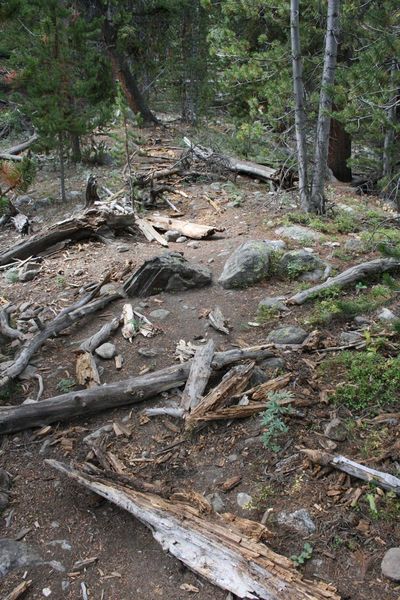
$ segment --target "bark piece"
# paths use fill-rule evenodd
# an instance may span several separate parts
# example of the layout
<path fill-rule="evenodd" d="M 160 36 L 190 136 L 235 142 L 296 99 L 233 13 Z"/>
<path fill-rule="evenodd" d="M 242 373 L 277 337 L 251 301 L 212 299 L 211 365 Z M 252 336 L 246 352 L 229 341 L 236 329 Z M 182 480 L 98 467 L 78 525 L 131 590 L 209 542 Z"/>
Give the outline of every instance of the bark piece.
<path fill-rule="evenodd" d="M 83 352 L 92 353 L 102 344 L 106 341 L 119 326 L 120 322 L 118 318 L 114 318 L 112 321 L 102 326 L 100 330 L 82 342 L 79 347 Z"/>
<path fill-rule="evenodd" d="M 100 376 L 94 359 L 92 354 L 88 352 L 85 352 L 78 355 L 76 366 L 76 372 L 77 380 L 79 384 L 90 388 L 97 387 L 100 383 Z"/>
<path fill-rule="evenodd" d="M 393 258 L 382 258 L 359 264 L 348 269 L 336 276 L 329 279 L 323 283 L 312 287 L 298 293 L 288 299 L 288 303 L 300 305 L 312 298 L 321 291 L 328 289 L 334 286 L 341 288 L 360 280 L 384 272 L 400 268 L 400 261 Z"/>
<path fill-rule="evenodd" d="M 208 316 L 208 319 L 212 327 L 216 330 L 220 332 L 229 335 L 229 330 L 226 324 L 226 320 L 222 313 L 222 312 L 219 306 L 216 306 L 215 309 L 210 312 Z"/>
<path fill-rule="evenodd" d="M 211 363 L 214 355 L 214 350 L 215 346 L 213 340 L 209 340 L 207 344 L 198 348 L 193 359 L 188 377 L 181 401 L 181 405 L 187 412 L 195 408 L 201 400 L 202 396 L 207 384 L 212 371 Z"/>
<path fill-rule="evenodd" d="M 94 414 L 110 408 L 135 404 L 155 396 L 160 393 L 183 385 L 186 381 L 190 371 L 191 362 L 189 361 L 182 365 L 177 365 L 142 376 L 129 378 L 123 381 L 105 385 L 92 389 L 76 391 L 43 400 L 39 403 L 16 406 L 7 406 L 0 409 L 0 435 L 6 433 L 27 429 L 49 423 L 68 420 L 77 416 Z M 219 369 L 236 362 L 249 358 L 261 360 L 272 356 L 269 346 L 256 346 L 243 349 L 237 349 L 215 354 L 212 363 L 213 369 Z"/>
<path fill-rule="evenodd" d="M 11 592 L 5 596 L 3 600 L 17 600 L 22 597 L 22 596 L 30 587 L 32 583 L 32 579 L 27 581 L 22 582 L 17 586 Z"/>
<path fill-rule="evenodd" d="M 149 528 L 164 550 L 168 551 L 193 571 L 204 577 L 213 584 L 233 593 L 241 598 L 250 598 L 264 600 L 280 600 L 284 597 L 289 600 L 341 600 L 334 587 L 323 582 L 312 582 L 304 580 L 288 558 L 275 553 L 264 544 L 254 540 L 254 524 L 244 519 L 234 520 L 215 514 L 203 514 L 194 506 L 178 500 L 170 501 L 155 495 L 139 492 L 97 477 L 85 476 L 80 472 L 54 460 L 46 460 L 49 466 L 63 473 L 79 484 L 96 493 L 129 512 Z"/>
<path fill-rule="evenodd" d="M 191 239 L 202 239 L 210 237 L 216 233 L 224 231 L 224 228 L 213 226 L 202 225 L 191 222 L 163 216 L 154 215 L 146 218 L 146 221 L 154 227 L 163 231 L 174 230 Z"/>
<path fill-rule="evenodd" d="M 95 202 L 100 200 L 97 189 L 97 180 L 95 176 L 91 175 L 88 177 L 85 195 L 85 207 L 88 208 L 94 205 Z"/>
<path fill-rule="evenodd" d="M 333 455 L 317 450 L 303 449 L 302 451 L 311 461 L 324 466 L 331 466 L 352 476 L 367 482 L 372 482 L 382 488 L 394 492 L 400 496 L 400 479 L 390 474 L 370 468 L 347 458 L 341 455 Z"/>

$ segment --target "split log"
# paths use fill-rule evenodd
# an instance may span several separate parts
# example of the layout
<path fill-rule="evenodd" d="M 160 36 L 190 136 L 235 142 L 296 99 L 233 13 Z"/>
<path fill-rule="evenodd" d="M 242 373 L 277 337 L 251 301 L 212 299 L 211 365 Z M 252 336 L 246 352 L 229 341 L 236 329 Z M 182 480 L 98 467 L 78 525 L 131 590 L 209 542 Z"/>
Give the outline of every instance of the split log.
<path fill-rule="evenodd" d="M 71 392 L 51 398 L 43 400 L 39 403 L 16 406 L 7 406 L 0 408 L 0 435 L 60 421 L 64 421 L 78 416 L 94 414 L 107 409 L 135 404 L 156 396 L 162 392 L 181 386 L 186 382 L 190 371 L 191 360 L 181 365 L 177 365 L 158 371 L 141 376 L 133 377 L 123 381 L 105 385 L 92 389 Z M 270 352 L 270 346 L 257 346 L 238 350 L 232 350 L 225 352 L 215 353 L 212 365 L 216 370 L 244 359 L 251 358 L 261 360 L 275 356 Z"/>
<path fill-rule="evenodd" d="M 197 224 L 191 222 L 163 216 L 154 215 L 146 217 L 146 221 L 150 223 L 154 227 L 162 231 L 173 230 L 177 231 L 187 237 L 194 239 L 202 239 L 207 238 L 213 235 L 217 232 L 222 232 L 225 228 Z"/>
<path fill-rule="evenodd" d="M 197 406 L 201 399 L 212 371 L 211 365 L 214 354 L 215 345 L 213 340 L 209 340 L 206 345 L 200 346 L 196 352 L 192 362 L 189 374 L 181 401 L 181 406 L 187 411 L 193 410 Z"/>
<path fill-rule="evenodd" d="M 36 256 L 50 247 L 64 240 L 78 241 L 92 237 L 97 238 L 104 238 L 104 234 L 108 232 L 118 232 L 126 229 L 134 224 L 134 217 L 133 213 L 123 214 L 117 214 L 105 207 L 101 207 L 99 210 L 93 209 L 87 210 L 81 215 L 55 224 L 42 233 L 37 234 L 24 241 L 17 244 L 5 251 L 0 253 L 0 265 L 4 265 L 9 263 L 16 259 L 24 259 L 30 256 Z"/>
<path fill-rule="evenodd" d="M 26 346 L 21 349 L 17 357 L 11 365 L 0 371 L 0 389 L 18 376 L 27 366 L 31 358 L 44 343 L 49 338 L 58 334 L 82 318 L 103 308 L 112 301 L 121 297 L 119 293 L 105 296 L 91 302 L 87 299 L 87 303 L 82 306 L 82 299 L 70 307 L 64 310 L 41 331 L 29 341 Z M 90 299 L 94 296 L 90 293 L 89 297 Z"/>
<path fill-rule="evenodd" d="M 108 339 L 115 330 L 119 327 L 120 321 L 118 318 L 114 318 L 112 321 L 102 326 L 100 330 L 85 340 L 80 344 L 79 349 L 84 352 L 93 353 L 96 349 L 98 347 Z"/>
<path fill-rule="evenodd" d="M 150 529 L 155 539 L 164 549 L 184 563 L 188 568 L 217 586 L 232 593 L 241 598 L 265 600 L 340 600 L 335 588 L 324 582 L 313 582 L 305 580 L 289 559 L 270 550 L 267 545 L 258 540 L 267 536 L 268 530 L 258 524 L 256 537 L 254 523 L 245 519 L 233 520 L 226 516 L 214 514 L 204 514 L 194 504 L 179 500 L 167 500 L 155 494 L 148 494 L 134 490 L 98 477 L 91 477 L 54 460 L 45 460 L 46 464 L 64 474 L 77 483 L 128 511 Z"/>
<path fill-rule="evenodd" d="M 393 258 L 382 258 L 359 264 L 348 269 L 336 276 L 327 280 L 323 283 L 312 287 L 298 293 L 288 299 L 287 303 L 300 305 L 309 300 L 314 298 L 320 292 L 333 287 L 337 287 L 341 288 L 360 280 L 392 270 L 400 269 L 400 261 Z"/>
<path fill-rule="evenodd" d="M 246 391 L 246 395 L 252 398 L 253 402 L 255 399 L 256 401 L 265 399 L 268 393 L 269 392 L 281 389 L 287 386 L 291 379 L 291 374 L 288 374 L 272 379 L 256 386 Z"/>
<path fill-rule="evenodd" d="M 146 238 L 149 241 L 156 241 L 164 247 L 170 247 L 166 239 L 156 231 L 152 224 L 146 220 L 136 217 L 136 225 Z"/>
<path fill-rule="evenodd" d="M 341 455 L 332 455 L 322 451 L 307 449 L 300 450 L 313 462 L 325 466 L 330 466 L 369 483 L 373 483 L 382 488 L 394 492 L 400 496 L 400 479 L 390 474 L 370 468 L 347 458 Z"/>
<path fill-rule="evenodd" d="M 234 396 L 239 394 L 245 390 L 252 374 L 255 362 L 250 363 L 234 367 L 225 375 L 220 384 L 208 393 L 191 412 L 186 418 L 186 424 L 188 428 L 196 422 L 202 421 L 204 416 L 208 414 L 212 414 L 216 409 L 223 408 Z"/>

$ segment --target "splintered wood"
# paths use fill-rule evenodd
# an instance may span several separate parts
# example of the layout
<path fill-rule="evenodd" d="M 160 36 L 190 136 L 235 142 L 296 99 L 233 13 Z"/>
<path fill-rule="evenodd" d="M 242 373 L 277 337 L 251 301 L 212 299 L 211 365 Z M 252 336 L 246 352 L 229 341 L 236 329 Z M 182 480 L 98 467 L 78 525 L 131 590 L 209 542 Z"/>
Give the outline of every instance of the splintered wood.
<path fill-rule="evenodd" d="M 204 514 L 193 505 L 180 501 L 170 501 L 153 494 L 148 494 L 134 490 L 98 477 L 91 477 L 54 460 L 45 460 L 48 465 L 66 475 L 76 482 L 126 510 L 148 527 L 156 540 L 164 549 L 184 563 L 188 568 L 202 576 L 213 584 L 233 593 L 240 598 L 259 600 L 330 600 L 341 600 L 334 587 L 324 582 L 305 581 L 289 559 L 270 550 L 267 545 L 256 540 L 264 536 L 268 537 L 268 530 L 253 529 L 255 524 L 244 519 L 235 519 L 215 514 Z"/>

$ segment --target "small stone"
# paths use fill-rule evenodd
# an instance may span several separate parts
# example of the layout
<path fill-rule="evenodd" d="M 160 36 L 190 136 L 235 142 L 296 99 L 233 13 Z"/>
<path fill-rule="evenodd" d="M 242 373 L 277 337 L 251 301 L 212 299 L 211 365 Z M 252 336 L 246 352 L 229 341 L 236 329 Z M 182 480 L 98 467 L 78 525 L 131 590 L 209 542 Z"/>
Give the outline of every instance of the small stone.
<path fill-rule="evenodd" d="M 346 345 L 355 343 L 363 340 L 364 339 L 362 334 L 356 331 L 350 331 L 348 332 L 342 332 L 340 335 L 340 342 L 342 345 Z"/>
<path fill-rule="evenodd" d="M 80 268 L 82 269 L 78 269 L 74 272 L 74 276 L 78 277 L 83 275 L 84 273 L 84 269 Z"/>
<path fill-rule="evenodd" d="M 344 245 L 344 249 L 350 252 L 355 252 L 353 253 L 362 252 L 365 248 L 365 246 L 362 240 L 354 238 L 351 238 L 346 241 Z"/>
<path fill-rule="evenodd" d="M 99 346 L 95 351 L 95 353 L 100 357 L 104 359 L 111 359 L 115 356 L 116 352 L 116 350 L 115 345 L 109 342 L 107 342 Z"/>
<path fill-rule="evenodd" d="M 36 367 L 32 365 L 27 365 L 27 367 L 20 373 L 19 378 L 20 379 L 26 381 L 30 380 L 30 379 L 34 378 L 37 372 L 37 367 Z"/>
<path fill-rule="evenodd" d="M 156 357 L 159 353 L 157 350 L 153 349 L 138 348 L 138 354 L 146 358 L 152 358 Z"/>
<path fill-rule="evenodd" d="M 214 258 L 213 258 L 209 258 L 207 262 L 210 264 L 216 261 L 215 260 Z"/>
<path fill-rule="evenodd" d="M 192 249 L 196 249 L 200 248 L 200 243 L 197 241 L 194 240 L 187 243 L 187 247 L 194 248 Z"/>
<path fill-rule="evenodd" d="M 381 566 L 382 574 L 389 579 L 395 581 L 400 581 L 400 547 L 395 547 L 389 549 L 385 554 L 382 561 Z"/>
<path fill-rule="evenodd" d="M 31 281 L 38 275 L 39 271 L 39 269 L 34 269 L 26 271 L 25 271 L 21 273 L 21 271 L 18 276 L 20 282 L 26 282 Z"/>
<path fill-rule="evenodd" d="M 305 535 L 313 534 L 316 530 L 316 526 L 306 509 L 300 509 L 291 513 L 284 511 L 280 512 L 277 516 L 277 520 L 278 524 L 283 526 L 300 534 Z"/>
<path fill-rule="evenodd" d="M 128 252 L 130 249 L 130 247 L 126 245 L 121 245 L 117 246 L 117 251 L 120 253 Z"/>
<path fill-rule="evenodd" d="M 386 308 L 382 308 L 378 313 L 378 319 L 382 321 L 391 321 L 397 319 L 396 315 L 390 310 Z"/>
<path fill-rule="evenodd" d="M 264 309 L 272 309 L 278 311 L 287 311 L 288 309 L 282 301 L 285 297 L 266 297 L 259 302 L 258 307 L 258 313 Z"/>
<path fill-rule="evenodd" d="M 361 315 L 354 317 L 354 322 L 359 325 L 368 325 L 370 324 L 370 320 L 366 317 Z"/>
<path fill-rule="evenodd" d="M 179 232 L 175 230 L 169 230 L 164 233 L 164 235 L 165 239 L 169 242 L 176 242 L 179 237 L 181 237 L 181 236 Z"/>
<path fill-rule="evenodd" d="M 176 243 L 183 243 L 187 241 L 187 237 L 183 236 L 181 236 L 176 239 Z"/>
<path fill-rule="evenodd" d="M 232 463 L 237 461 L 239 457 L 238 456 L 237 454 L 232 454 L 227 457 L 227 462 Z"/>
<path fill-rule="evenodd" d="M 159 309 L 154 310 L 148 315 L 152 318 L 158 320 L 164 320 L 170 315 L 170 311 L 161 308 Z"/>
<path fill-rule="evenodd" d="M 271 331 L 267 337 L 267 342 L 275 343 L 284 345 L 287 344 L 291 345 L 300 344 L 306 339 L 308 335 L 306 331 L 300 327 L 294 326 L 288 326 L 280 328 Z"/>
<path fill-rule="evenodd" d="M 341 419 L 335 418 L 329 422 L 325 428 L 324 433 L 325 436 L 332 440 L 340 442 L 347 440 L 347 431 L 345 426 Z"/>
<path fill-rule="evenodd" d="M 112 294 L 116 292 L 118 287 L 115 283 L 107 283 L 100 288 L 100 295 L 108 295 Z"/>
<path fill-rule="evenodd" d="M 70 585 L 70 582 L 67 580 L 63 580 L 61 583 L 62 591 L 65 592 L 69 589 Z"/>
<path fill-rule="evenodd" d="M 217 493 L 213 493 L 208 495 L 207 494 L 206 498 L 211 505 L 215 513 L 223 513 L 225 510 L 225 505 L 223 500 L 219 494 Z"/>
<path fill-rule="evenodd" d="M 10 491 L 9 490 L 11 485 L 11 481 L 10 477 L 5 469 L 1 468 L 0 469 L 0 490 L 6 492 Z"/>
<path fill-rule="evenodd" d="M 67 192 L 66 193 L 66 198 L 68 202 L 79 201 L 83 200 L 82 199 L 82 192 L 78 191 L 69 191 Z"/>
<path fill-rule="evenodd" d="M 237 503 L 240 507 L 245 509 L 252 505 L 253 497 L 246 493 L 241 492 L 237 494 Z"/>

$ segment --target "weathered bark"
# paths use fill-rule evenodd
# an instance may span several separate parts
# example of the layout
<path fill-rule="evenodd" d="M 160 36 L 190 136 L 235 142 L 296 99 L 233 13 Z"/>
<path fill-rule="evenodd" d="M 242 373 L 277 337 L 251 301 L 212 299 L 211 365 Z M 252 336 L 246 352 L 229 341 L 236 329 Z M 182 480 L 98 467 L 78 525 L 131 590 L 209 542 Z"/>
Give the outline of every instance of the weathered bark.
<path fill-rule="evenodd" d="M 212 371 L 211 365 L 214 354 L 215 345 L 213 340 L 209 340 L 206 345 L 199 347 L 193 359 L 186 385 L 181 398 L 181 406 L 187 411 L 194 409 L 200 401 L 207 384 Z"/>
<path fill-rule="evenodd" d="M 334 118 L 331 118 L 329 140 L 328 161 L 328 165 L 336 179 L 342 182 L 352 182 L 352 175 L 350 167 L 348 167 L 347 162 L 351 157 L 352 147 L 352 141 L 351 136 L 345 129 L 343 124 Z"/>
<path fill-rule="evenodd" d="M 306 141 L 306 117 L 304 105 L 304 94 L 303 71 L 301 52 L 299 16 L 299 0 L 291 0 L 291 43 L 292 55 L 293 83 L 295 102 L 295 122 L 297 153 L 298 170 L 299 174 L 299 189 L 301 208 L 306 212 L 311 212 L 308 178 L 307 150 Z"/>
<path fill-rule="evenodd" d="M 25 339 L 25 335 L 20 331 L 11 327 L 9 323 L 9 312 L 10 304 L 5 305 L 0 311 L 0 333 L 6 337 L 10 339 L 18 339 L 22 341 Z"/>
<path fill-rule="evenodd" d="M 287 302 L 291 304 L 302 304 L 308 300 L 316 297 L 320 292 L 333 287 L 344 287 L 350 284 L 368 277 L 388 271 L 400 268 L 400 261 L 392 258 L 377 259 L 354 266 L 334 277 L 330 278 L 325 282 L 302 291 L 289 298 Z"/>
<path fill-rule="evenodd" d="M 189 493 L 184 493 L 174 500 L 167 500 L 157 495 L 140 492 L 99 477 L 88 476 L 63 464 L 53 460 L 46 460 L 48 465 L 66 475 L 76 482 L 126 510 L 148 527 L 163 548 L 181 561 L 193 571 L 205 578 L 213 584 L 233 593 L 240 598 L 250 598 L 264 600 L 340 600 L 335 588 L 323 582 L 314 582 L 303 580 L 302 576 L 295 568 L 291 560 L 272 551 L 262 540 L 268 537 L 268 531 L 263 525 L 243 519 L 214 514 L 204 514 L 208 507 L 204 500 Z"/>
<path fill-rule="evenodd" d="M 107 409 L 135 404 L 154 397 L 163 391 L 179 387 L 185 383 L 189 374 L 191 366 L 191 360 L 181 365 L 177 365 L 152 373 L 143 376 L 133 377 L 120 382 L 104 385 L 97 388 L 72 392 L 47 399 L 35 404 L 25 404 L 18 406 L 9 406 L 0 408 L 0 434 L 8 433 L 59 421 L 64 421 L 78 416 L 94 414 Z M 213 369 L 219 369 L 236 362 L 247 359 L 261 360 L 274 356 L 271 352 L 269 345 L 232 350 L 215 354 L 212 363 Z M 40 347 L 44 340 L 38 334 L 35 351 Z M 67 320 L 62 321 L 69 326 L 72 313 Z M 110 296 L 108 301 L 112 301 L 115 297 Z M 12 375 L 16 370 L 14 366 Z M 101 300 L 106 301 L 106 296 Z"/>
<path fill-rule="evenodd" d="M 314 164 L 311 190 L 310 205 L 311 211 L 320 214 L 325 213 L 325 200 L 324 189 L 327 166 L 329 133 L 331 119 L 330 114 L 332 107 L 332 97 L 331 88 L 334 84 L 337 58 L 339 27 L 339 20 L 340 0 L 328 0 L 328 10 L 326 34 L 324 62 L 320 95 L 315 147 Z"/>

